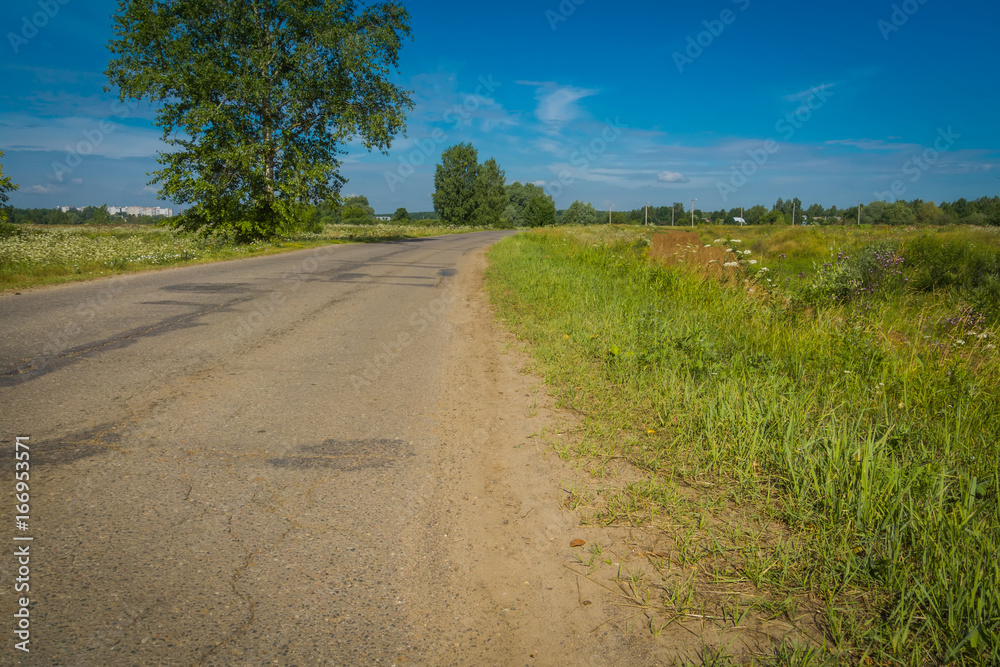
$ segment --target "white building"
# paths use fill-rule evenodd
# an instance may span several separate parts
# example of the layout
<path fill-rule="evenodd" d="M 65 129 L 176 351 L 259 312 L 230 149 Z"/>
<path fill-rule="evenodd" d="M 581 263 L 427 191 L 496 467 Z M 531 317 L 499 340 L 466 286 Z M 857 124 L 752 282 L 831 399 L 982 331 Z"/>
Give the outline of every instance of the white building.
<path fill-rule="evenodd" d="M 158 216 L 173 217 L 173 210 L 169 208 L 157 207 L 125 206 L 121 207 L 115 206 L 107 206 L 107 210 L 110 215 L 115 215 L 121 213 L 137 216 Z"/>

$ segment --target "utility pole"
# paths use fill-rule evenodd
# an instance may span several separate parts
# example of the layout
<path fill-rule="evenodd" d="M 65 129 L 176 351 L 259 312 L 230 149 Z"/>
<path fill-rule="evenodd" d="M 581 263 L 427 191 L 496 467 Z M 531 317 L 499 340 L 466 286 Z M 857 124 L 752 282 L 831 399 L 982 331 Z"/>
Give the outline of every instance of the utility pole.
<path fill-rule="evenodd" d="M 861 203 L 859 199 L 858 204 L 858 219 L 857 223 L 859 227 L 860 225 L 861 211 Z"/>
<path fill-rule="evenodd" d="M 672 213 L 671 220 L 671 226 L 673 227 L 675 224 L 675 206 L 672 205 L 671 209 Z"/>
<path fill-rule="evenodd" d="M 693 198 L 691 201 L 691 222 L 693 228 L 695 226 L 694 219 L 695 212 L 694 209 L 694 202 L 697 201 L 697 198 Z"/>
<path fill-rule="evenodd" d="M 795 222 L 795 218 L 796 206 L 793 200 L 792 223 L 793 227 L 796 223 Z"/>
<path fill-rule="evenodd" d="M 612 222 L 612 216 L 611 211 L 613 207 L 613 204 L 609 204 L 609 226 Z"/>
<path fill-rule="evenodd" d="M 648 209 L 649 203 L 648 200 L 645 209 L 645 226 L 648 226 Z"/>

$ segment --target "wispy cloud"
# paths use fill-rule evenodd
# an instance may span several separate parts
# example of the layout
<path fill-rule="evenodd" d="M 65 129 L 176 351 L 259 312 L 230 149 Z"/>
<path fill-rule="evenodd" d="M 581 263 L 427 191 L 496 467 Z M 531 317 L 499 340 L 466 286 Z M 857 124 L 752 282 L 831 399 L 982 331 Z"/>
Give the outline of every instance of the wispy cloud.
<path fill-rule="evenodd" d="M 578 103 L 581 99 L 598 94 L 600 90 L 579 88 L 571 86 L 562 86 L 554 82 L 516 81 L 521 85 L 536 87 L 535 95 L 538 102 L 535 113 L 536 117 L 552 132 L 557 132 L 566 124 L 580 117 L 582 112 Z"/>
<path fill-rule="evenodd" d="M 808 99 L 813 96 L 823 93 L 827 93 L 838 84 L 834 83 L 824 83 L 824 84 L 784 96 L 784 100 L 791 102 L 801 102 Z"/>
<path fill-rule="evenodd" d="M 912 143 L 894 142 L 878 139 L 839 139 L 826 141 L 824 145 L 833 146 L 846 146 L 856 148 L 863 151 L 893 152 L 895 151 L 912 150 L 920 147 Z"/>
<path fill-rule="evenodd" d="M 660 182 L 671 183 L 684 183 L 689 181 L 681 172 L 664 171 L 657 174 L 657 177 Z"/>
<path fill-rule="evenodd" d="M 64 191 L 64 189 L 52 184 L 42 185 L 36 184 L 26 188 L 27 192 L 34 194 L 51 194 L 57 192 Z"/>

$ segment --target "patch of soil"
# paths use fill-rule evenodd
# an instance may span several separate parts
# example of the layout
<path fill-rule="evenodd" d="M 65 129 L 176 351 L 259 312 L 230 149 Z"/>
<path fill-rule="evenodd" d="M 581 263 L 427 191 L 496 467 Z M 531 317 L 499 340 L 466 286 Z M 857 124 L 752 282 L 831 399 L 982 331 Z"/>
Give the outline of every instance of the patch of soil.
<path fill-rule="evenodd" d="M 430 636 L 439 637 L 434 664 L 659 665 L 709 662 L 720 653 L 743 659 L 770 653 L 787 636 L 822 644 L 822 635 L 804 604 L 783 614 L 735 568 L 729 571 L 733 584 L 714 579 L 704 518 L 668 509 L 670 526 L 604 525 L 592 520 L 594 508 L 577 503 L 582 491 L 596 503 L 622 486 L 647 475 L 616 456 L 599 478 L 588 473 L 586 460 L 562 461 L 554 451 L 575 451 L 579 416 L 556 408 L 541 379 L 531 374 L 531 361 L 515 337 L 498 324 L 482 288 L 485 255 L 477 253 L 467 259 L 450 287 L 457 297 L 448 318 L 452 328 L 451 355 L 444 368 L 445 388 L 436 419 L 443 442 L 439 476 L 419 520 L 441 526 L 419 552 L 431 554 L 423 565 L 433 588 L 412 592 L 437 613 L 416 620 Z M 739 511 L 709 520 L 718 535 L 723 523 L 740 522 L 742 530 L 766 533 L 754 518 Z M 675 248 L 694 234 L 666 235 Z M 695 543 L 680 545 L 682 535 L 695 535 Z M 678 556 L 682 549 L 694 554 L 693 563 Z M 768 609 L 747 609 L 754 602 Z"/>

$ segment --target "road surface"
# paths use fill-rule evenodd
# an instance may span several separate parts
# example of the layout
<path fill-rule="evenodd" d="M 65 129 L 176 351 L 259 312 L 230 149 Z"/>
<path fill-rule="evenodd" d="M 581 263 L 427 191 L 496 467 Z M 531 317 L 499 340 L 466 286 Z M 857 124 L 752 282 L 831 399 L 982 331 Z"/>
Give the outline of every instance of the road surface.
<path fill-rule="evenodd" d="M 0 565 L 1 663 L 33 665 L 446 664 L 651 664 L 642 646 L 604 625 L 602 604 L 585 605 L 568 564 L 578 519 L 559 507 L 560 468 L 543 454 L 536 411 L 538 382 L 519 373 L 503 349 L 481 294 L 482 249 L 504 235 L 502 231 L 377 244 L 337 246 L 0 295 L 0 438 L 5 498 Z M 28 438 L 30 511 L 19 527 L 15 518 L 15 449 L 18 436 Z M 28 592 L 15 593 L 19 552 L 28 565 L 20 571 Z M 19 598 L 29 599 L 25 621 Z"/>

